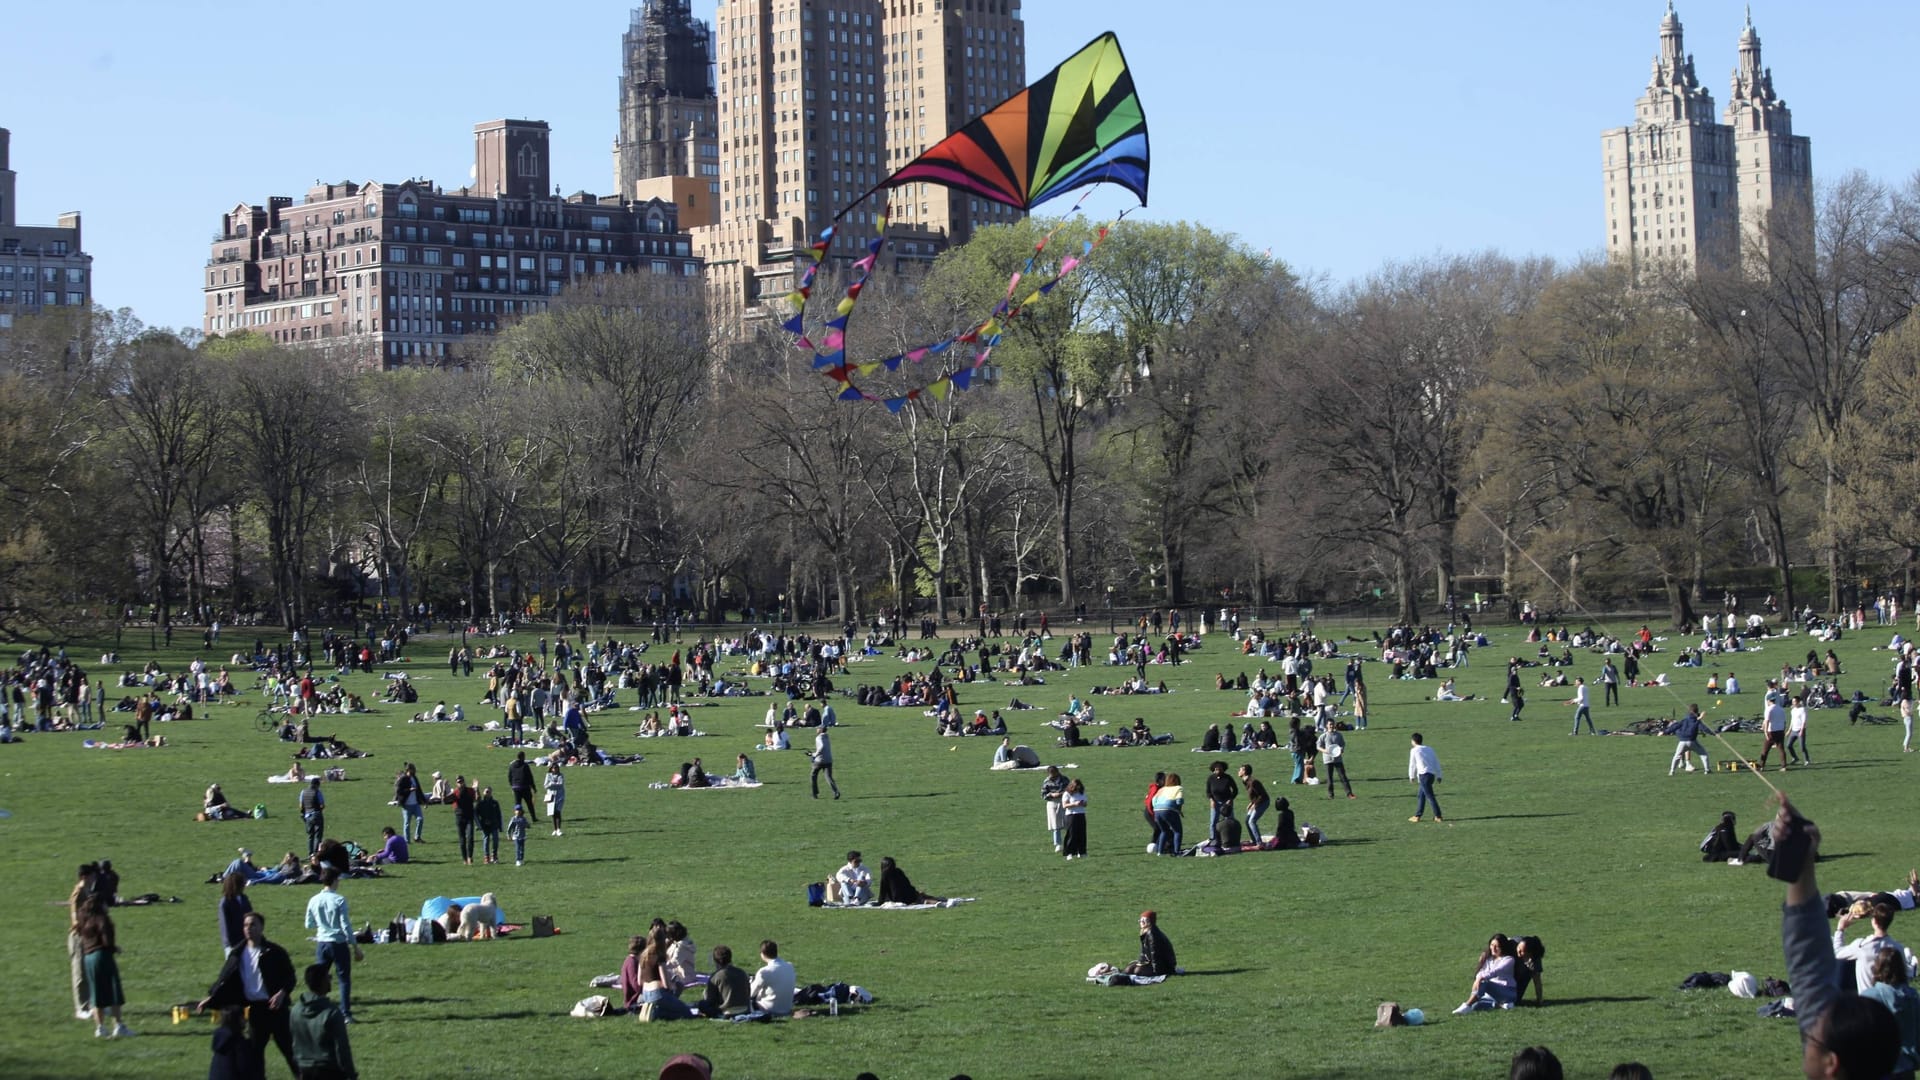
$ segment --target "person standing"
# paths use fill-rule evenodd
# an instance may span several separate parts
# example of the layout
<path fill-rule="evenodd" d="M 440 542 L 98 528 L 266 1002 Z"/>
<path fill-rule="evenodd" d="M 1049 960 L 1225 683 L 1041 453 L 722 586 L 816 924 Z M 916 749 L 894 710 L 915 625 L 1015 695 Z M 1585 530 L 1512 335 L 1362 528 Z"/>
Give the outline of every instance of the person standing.
<path fill-rule="evenodd" d="M 525 843 L 528 831 L 528 819 L 525 815 L 522 807 L 516 804 L 506 827 L 508 835 L 513 841 L 515 852 L 515 866 L 524 865 Z"/>
<path fill-rule="evenodd" d="M 1510 657 L 1507 672 L 1507 677 L 1505 689 L 1502 698 L 1502 703 L 1510 703 L 1513 697 L 1520 689 L 1520 662 L 1518 656 Z"/>
<path fill-rule="evenodd" d="M 222 879 L 222 896 L 218 908 L 222 944 L 225 955 L 230 955 L 244 943 L 244 919 L 253 909 L 245 891 L 250 876 L 243 871 L 230 871 Z"/>
<path fill-rule="evenodd" d="M 90 993 L 85 964 L 85 951 L 80 933 L 82 918 L 88 901 L 93 894 L 94 880 L 97 874 L 97 864 L 90 863 L 79 866 L 76 882 L 69 899 L 70 917 L 68 944 L 72 993 L 76 1019 L 93 1019 Z"/>
<path fill-rule="evenodd" d="M 307 788 L 300 793 L 298 808 L 305 823 L 310 855 L 317 851 L 324 836 L 324 819 L 325 799 L 321 789 L 321 777 L 312 777 Z"/>
<path fill-rule="evenodd" d="M 1778 688 L 1774 680 L 1769 679 L 1764 699 L 1763 748 L 1757 767 L 1765 768 L 1773 748 L 1778 747 L 1781 752 L 1780 770 L 1785 771 L 1788 765 L 1785 741 L 1785 735 L 1788 719 L 1786 707 L 1786 692 Z"/>
<path fill-rule="evenodd" d="M 1146 793 L 1143 802 L 1144 815 L 1150 831 L 1149 843 L 1146 849 L 1148 854 L 1158 853 L 1159 827 L 1153 802 L 1158 792 L 1165 785 L 1166 777 L 1165 772 L 1157 772 Z"/>
<path fill-rule="evenodd" d="M 1794 764 L 1812 764 L 1810 752 L 1806 740 L 1806 733 L 1808 721 L 1808 710 L 1805 692 L 1794 698 L 1789 713 L 1788 736 L 1783 750 L 1790 758 Z M 1797 745 L 1798 754 L 1794 753 Z"/>
<path fill-rule="evenodd" d="M 306 988 L 291 1018 L 292 1041 L 300 1080 L 357 1080 L 358 1073 L 354 1065 L 346 1026 L 353 1021 L 345 1006 L 347 981 L 342 977 L 342 1002 L 338 1007 L 326 997 L 330 989 L 328 968 L 325 964 L 318 963 L 306 967 L 304 974 Z"/>
<path fill-rule="evenodd" d="M 1584 718 L 1589 734 L 1597 734 L 1591 719 L 1589 692 L 1583 677 L 1576 677 L 1574 695 L 1567 703 L 1575 706 L 1575 713 L 1571 735 L 1579 735 L 1581 722 Z"/>
<path fill-rule="evenodd" d="M 1271 805 L 1271 799 L 1263 784 L 1255 778 L 1251 766 L 1243 764 L 1238 768 L 1238 779 L 1247 799 L 1245 822 L 1250 841 L 1257 847 L 1262 843 L 1259 822 Z"/>
<path fill-rule="evenodd" d="M 556 759 L 550 760 L 544 782 L 545 798 L 553 827 L 552 836 L 563 836 L 562 827 L 563 810 L 566 797 L 565 778 L 560 765 Z"/>
<path fill-rule="evenodd" d="M 461 856 L 464 864 L 471 865 L 473 861 L 475 833 L 475 809 L 476 801 L 474 789 L 465 780 L 464 775 L 456 775 L 451 800 L 453 807 Z"/>
<path fill-rule="evenodd" d="M 347 1024 L 352 1022 L 350 1007 L 351 963 L 365 959 L 364 955 L 353 935 L 348 902 L 338 891 L 339 869 L 329 866 L 321 871 L 322 890 L 309 899 L 305 915 L 305 928 L 313 930 L 316 943 L 316 966 L 320 967 L 324 976 L 328 967 L 337 968 L 341 987 L 340 1010 Z"/>
<path fill-rule="evenodd" d="M 264 1076 L 264 1055 L 268 1042 L 275 1043 L 296 1079 L 301 1075 L 294 1056 L 289 1022 L 291 998 L 297 988 L 293 963 L 284 948 L 264 937 L 265 917 L 258 912 L 248 912 L 243 922 L 243 942 L 228 954 L 219 974 L 195 1010 L 203 1012 L 210 1007 L 241 1007 L 247 1009 L 247 1038 L 256 1075 Z"/>
<path fill-rule="evenodd" d="M 1313 755 L 1316 747 L 1313 733 L 1302 726 L 1300 718 L 1296 716 L 1290 719 L 1289 746 L 1292 762 L 1291 783 L 1298 785 L 1305 783 L 1308 759 Z"/>
<path fill-rule="evenodd" d="M 532 768 L 527 762 L 524 751 L 518 751 L 514 761 L 509 764 L 507 774 L 510 789 L 513 794 L 516 808 L 524 804 L 531 820 L 538 821 L 534 808 L 534 800 L 533 796 L 534 778 Z"/>
<path fill-rule="evenodd" d="M 1062 810 L 1066 823 L 1063 855 L 1068 860 L 1085 857 L 1087 841 L 1086 824 L 1087 798 L 1082 780 L 1075 778 L 1068 785 L 1062 797 Z"/>
<path fill-rule="evenodd" d="M 1328 799 L 1335 798 L 1333 787 L 1336 776 L 1344 786 L 1349 799 L 1355 798 L 1344 761 L 1345 745 L 1344 735 L 1339 731 L 1337 723 L 1329 719 L 1321 732 L 1317 743 L 1326 773 L 1323 780 L 1329 791 Z"/>
<path fill-rule="evenodd" d="M 1673 776 L 1689 752 L 1695 754 L 1701 758 L 1703 775 L 1711 771 L 1711 762 L 1700 740 L 1704 727 L 1698 704 L 1690 704 L 1686 715 L 1677 723 L 1674 732 L 1677 744 L 1669 770 L 1669 777 Z M 1687 768 L 1691 771 L 1693 766 L 1688 763 Z"/>
<path fill-rule="evenodd" d="M 1433 821 L 1439 822 L 1444 820 L 1433 786 L 1441 780 L 1441 768 L 1435 751 L 1425 744 L 1421 734 L 1415 731 L 1412 735 L 1408 772 L 1409 781 L 1418 784 L 1419 798 L 1415 815 L 1409 818 L 1409 822 L 1420 822 L 1429 802 L 1433 805 Z"/>
<path fill-rule="evenodd" d="M 507 695 L 502 705 L 504 724 L 514 745 L 520 745 L 524 740 L 524 716 L 517 693 Z M 539 695 L 544 695 L 545 690 L 535 691 Z"/>
<path fill-rule="evenodd" d="M 410 842 L 419 842 L 423 831 L 423 809 L 425 794 L 418 779 L 414 763 L 407 762 L 395 782 L 395 801 L 403 811 L 402 837 Z"/>
<path fill-rule="evenodd" d="M 813 798 L 819 799 L 818 782 L 819 775 L 824 771 L 828 777 L 834 799 L 839 799 L 841 794 L 834 776 L 833 767 L 834 761 L 828 733 L 826 727 L 820 727 L 816 732 L 811 758 L 813 765 L 811 780 Z"/>
<path fill-rule="evenodd" d="M 1367 729 L 1368 713 L 1368 701 L 1367 690 L 1364 678 L 1358 678 L 1354 685 L 1353 712 L 1355 731 L 1363 731 Z"/>
<path fill-rule="evenodd" d="M 121 1012 L 124 996 L 116 960 L 117 948 L 114 926 L 107 913 L 107 901 L 95 894 L 84 901 L 78 924 L 78 932 L 96 1037 L 126 1037 L 134 1034 L 123 1022 Z M 115 1023 L 110 1032 L 105 1024 L 109 1014 Z"/>
<path fill-rule="evenodd" d="M 1209 803 L 1209 840 L 1217 846 L 1222 843 L 1221 824 L 1223 820 L 1232 820 L 1234 816 L 1234 802 L 1239 793 L 1238 786 L 1228 772 L 1227 762 L 1216 761 L 1211 764 L 1205 788 Z"/>
<path fill-rule="evenodd" d="M 1601 671 L 1600 680 L 1603 687 L 1603 705 L 1616 707 L 1619 703 L 1619 689 L 1620 675 L 1610 656 L 1604 662 Z"/>
<path fill-rule="evenodd" d="M 1152 795 L 1152 803 L 1157 827 L 1157 848 L 1160 855 L 1177 856 L 1181 855 L 1184 795 L 1179 774 L 1168 772 L 1165 783 Z"/>
<path fill-rule="evenodd" d="M 1059 854 L 1063 851 L 1065 826 L 1063 818 L 1062 799 L 1067 787 L 1067 780 L 1061 775 L 1057 766 L 1049 765 L 1041 787 L 1046 825 L 1050 833 L 1054 851 Z"/>
<path fill-rule="evenodd" d="M 476 821 L 481 834 L 483 862 L 487 864 L 497 864 L 499 855 L 500 835 L 503 825 L 500 805 L 494 796 L 490 787 L 486 787 L 481 790 L 475 805 Z"/>
<path fill-rule="evenodd" d="M 1525 704 L 1525 698 L 1522 689 L 1516 685 L 1509 688 L 1507 697 L 1503 699 L 1511 704 L 1511 710 L 1510 721 L 1517 722 L 1521 720 Z"/>

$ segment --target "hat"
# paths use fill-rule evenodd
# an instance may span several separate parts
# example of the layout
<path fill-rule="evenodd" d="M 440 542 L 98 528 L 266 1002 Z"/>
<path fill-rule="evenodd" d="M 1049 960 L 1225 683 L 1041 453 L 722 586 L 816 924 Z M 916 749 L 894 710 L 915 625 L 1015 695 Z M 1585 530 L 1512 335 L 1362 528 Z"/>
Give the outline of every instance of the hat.
<path fill-rule="evenodd" d="M 711 1064 L 705 1057 L 695 1054 L 681 1054 L 668 1059 L 662 1066 L 659 1073 L 659 1080 L 711 1080 L 712 1072 Z"/>
<path fill-rule="evenodd" d="M 243 847 L 238 849 L 239 855 L 244 858 L 251 858 L 252 854 L 251 850 Z"/>
<path fill-rule="evenodd" d="M 442 772 L 436 770 L 432 774 L 432 778 L 437 779 L 442 778 Z"/>

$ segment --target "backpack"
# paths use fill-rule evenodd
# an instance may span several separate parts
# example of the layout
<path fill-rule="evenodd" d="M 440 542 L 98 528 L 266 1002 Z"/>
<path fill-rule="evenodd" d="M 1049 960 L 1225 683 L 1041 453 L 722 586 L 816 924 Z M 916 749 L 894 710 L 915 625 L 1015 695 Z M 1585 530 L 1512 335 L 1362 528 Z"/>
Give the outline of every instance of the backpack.
<path fill-rule="evenodd" d="M 256 804 L 251 815 L 254 819 L 264 819 L 268 817 L 268 807 L 264 804 Z"/>

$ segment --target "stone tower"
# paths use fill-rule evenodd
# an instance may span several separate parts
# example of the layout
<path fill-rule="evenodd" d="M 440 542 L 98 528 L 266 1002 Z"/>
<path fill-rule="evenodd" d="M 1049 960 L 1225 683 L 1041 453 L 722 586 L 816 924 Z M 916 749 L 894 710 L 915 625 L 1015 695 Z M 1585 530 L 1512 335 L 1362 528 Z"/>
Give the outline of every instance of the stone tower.
<path fill-rule="evenodd" d="M 695 176 L 714 141 L 715 98 L 711 31 L 707 24 L 692 17 L 689 0 L 645 0 L 643 6 L 633 9 L 629 28 L 623 36 L 623 64 L 619 82 L 619 132 L 614 145 L 615 191 L 623 198 L 634 198 L 635 181 L 665 177 Z"/>
<path fill-rule="evenodd" d="M 1739 58 L 1723 120 L 1733 133 L 1742 253 L 1750 268 L 1757 268 L 1784 254 L 1775 245 L 1785 243 L 1804 255 L 1813 252 L 1813 201 L 1809 138 L 1793 134 L 1790 109 L 1775 93 L 1770 70 L 1762 65 L 1760 40 L 1752 24 L 1750 8 L 1738 44 Z"/>

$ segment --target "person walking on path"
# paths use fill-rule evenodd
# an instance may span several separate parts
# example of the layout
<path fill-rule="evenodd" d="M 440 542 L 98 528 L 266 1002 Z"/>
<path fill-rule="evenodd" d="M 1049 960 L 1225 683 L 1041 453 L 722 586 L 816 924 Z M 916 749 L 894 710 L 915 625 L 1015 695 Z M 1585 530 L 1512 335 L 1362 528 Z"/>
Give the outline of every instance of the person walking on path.
<path fill-rule="evenodd" d="M 508 783 L 514 797 L 515 808 L 525 805 L 529 820 L 538 821 L 533 794 L 534 782 L 532 767 L 527 763 L 524 751 L 518 751 L 514 761 L 509 764 L 507 772 Z"/>
<path fill-rule="evenodd" d="M 1697 754 L 1701 759 L 1703 775 L 1711 771 L 1711 762 L 1700 739 L 1704 729 L 1698 704 L 1690 704 L 1686 715 L 1678 722 L 1673 733 L 1677 743 L 1668 774 L 1672 777 L 1689 753 Z M 1693 766 L 1688 763 L 1687 768 L 1691 771 Z"/>
<path fill-rule="evenodd" d="M 1355 798 L 1344 761 L 1345 741 L 1336 722 L 1328 720 L 1317 742 L 1326 775 L 1322 778 L 1329 791 L 1328 799 L 1336 798 L 1333 788 L 1336 776 L 1345 789 L 1348 799 Z"/>
<path fill-rule="evenodd" d="M 834 776 L 833 767 L 834 761 L 827 729 L 823 726 L 817 730 L 811 759 L 813 764 L 811 780 L 813 798 L 819 799 L 818 779 L 823 771 L 827 775 L 834 799 L 839 799 L 841 794 Z"/>
<path fill-rule="evenodd" d="M 1584 718 L 1589 734 L 1597 734 L 1591 718 L 1589 691 L 1582 677 L 1576 677 L 1574 695 L 1565 703 L 1576 706 L 1573 725 L 1570 735 L 1579 735 L 1581 722 Z"/>
<path fill-rule="evenodd" d="M 309 785 L 299 796 L 298 808 L 306 825 L 309 855 L 317 851 L 324 836 L 324 819 L 325 799 L 321 789 L 321 778 L 315 776 L 309 780 Z"/>
<path fill-rule="evenodd" d="M 364 954 L 354 937 L 347 900 L 337 890 L 339 871 L 329 865 L 321 874 L 322 889 L 309 900 L 305 915 L 305 928 L 313 930 L 316 943 L 316 964 L 323 972 L 330 967 L 338 969 L 340 986 L 340 1009 L 346 1023 L 352 1023 L 350 1007 L 351 964 L 364 959 Z"/>
<path fill-rule="evenodd" d="M 301 1075 L 294 1057 L 289 1023 L 291 998 L 297 987 L 293 964 L 285 948 L 264 937 L 265 917 L 258 912 L 248 912 L 243 922 L 243 944 L 228 954 L 206 997 L 197 1004 L 196 1011 L 203 1012 L 210 1007 L 240 1007 L 247 1010 L 247 1040 L 256 1076 L 265 1076 L 264 1055 L 269 1041 L 277 1046 L 296 1079 Z"/>
<path fill-rule="evenodd" d="M 1417 823 L 1421 821 L 1428 803 L 1432 804 L 1434 821 L 1439 822 L 1443 821 L 1441 809 L 1433 786 L 1442 779 L 1440 764 L 1434 750 L 1425 744 L 1421 734 L 1415 731 L 1412 735 L 1408 772 L 1409 781 L 1418 784 L 1419 798 L 1415 814 L 1408 821 Z"/>
<path fill-rule="evenodd" d="M 1603 705 L 1616 707 L 1619 703 L 1619 687 L 1620 679 L 1619 672 L 1610 657 L 1604 661 L 1600 676 L 1600 680 L 1603 687 Z"/>

